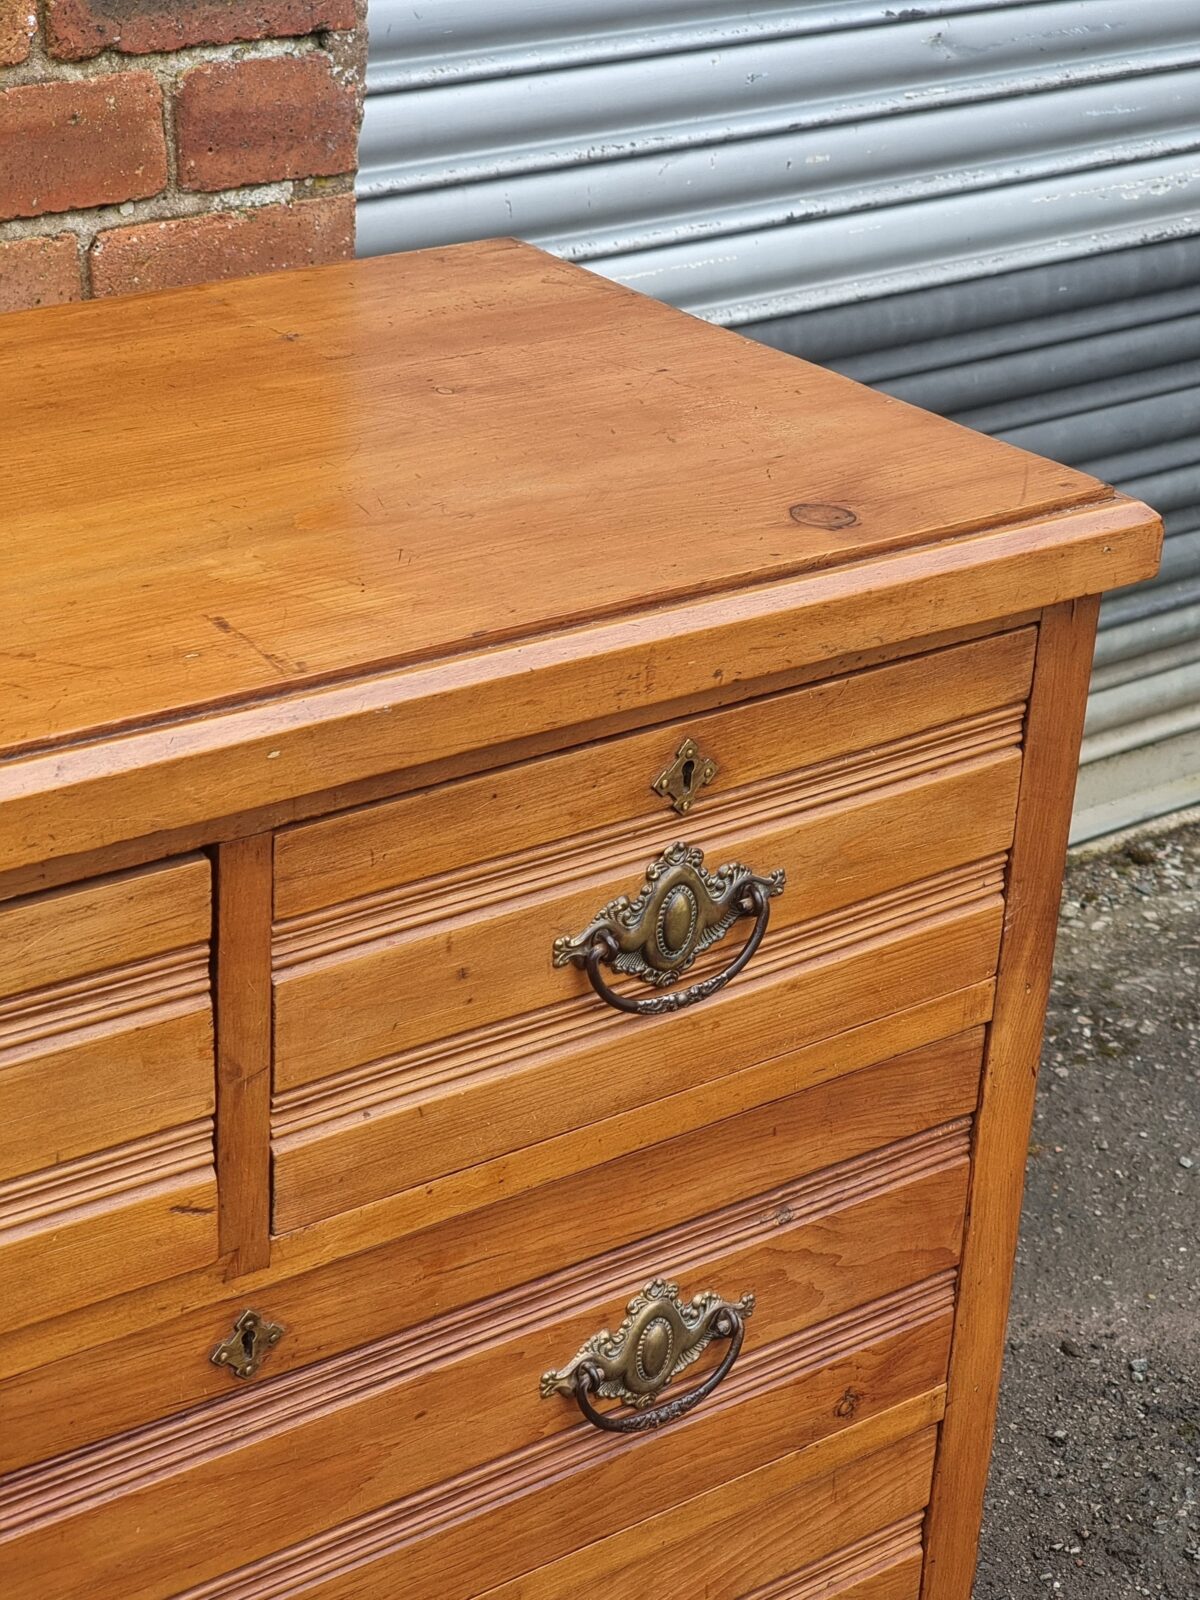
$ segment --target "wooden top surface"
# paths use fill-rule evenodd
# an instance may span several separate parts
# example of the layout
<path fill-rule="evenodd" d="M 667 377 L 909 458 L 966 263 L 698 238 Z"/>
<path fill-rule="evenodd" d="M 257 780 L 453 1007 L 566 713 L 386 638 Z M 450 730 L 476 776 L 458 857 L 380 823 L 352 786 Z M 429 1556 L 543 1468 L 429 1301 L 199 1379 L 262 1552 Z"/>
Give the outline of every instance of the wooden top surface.
<path fill-rule="evenodd" d="M 0 402 L 5 456 L 4 635 L 0 642 L 0 750 L 13 756 L 95 734 L 476 650 L 482 645 L 763 583 L 1113 498 L 1097 481 L 975 434 L 674 311 L 512 241 L 491 242 L 124 300 L 75 304 L 0 319 Z"/>

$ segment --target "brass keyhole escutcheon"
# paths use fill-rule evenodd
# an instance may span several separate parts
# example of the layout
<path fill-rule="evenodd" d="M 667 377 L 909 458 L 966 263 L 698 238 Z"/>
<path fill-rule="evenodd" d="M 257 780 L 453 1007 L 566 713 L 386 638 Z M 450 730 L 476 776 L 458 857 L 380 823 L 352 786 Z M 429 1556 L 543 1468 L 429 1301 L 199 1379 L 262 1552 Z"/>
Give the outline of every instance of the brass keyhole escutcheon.
<path fill-rule="evenodd" d="M 210 1358 L 215 1365 L 228 1367 L 234 1376 L 241 1379 L 251 1379 L 260 1368 L 267 1355 L 283 1336 L 283 1328 L 265 1318 L 254 1309 L 247 1309 L 237 1319 L 230 1335 L 213 1349 Z"/>
<path fill-rule="evenodd" d="M 694 740 L 687 737 L 680 746 L 673 761 L 652 783 L 653 792 L 671 800 L 673 809 L 682 816 L 690 810 L 699 791 L 713 780 L 718 770 L 717 763 L 710 757 L 704 755 Z"/>

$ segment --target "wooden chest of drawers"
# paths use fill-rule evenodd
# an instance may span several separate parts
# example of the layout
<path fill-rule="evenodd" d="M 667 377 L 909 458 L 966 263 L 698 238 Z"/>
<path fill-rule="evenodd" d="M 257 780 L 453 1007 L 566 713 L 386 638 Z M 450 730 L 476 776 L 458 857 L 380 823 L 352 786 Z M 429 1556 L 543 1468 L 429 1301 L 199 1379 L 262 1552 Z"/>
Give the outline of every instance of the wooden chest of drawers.
<path fill-rule="evenodd" d="M 660 1585 L 721 1600 L 968 1600 L 986 1469 L 1061 867 L 1099 593 L 1154 569 L 1158 519 L 1100 484 L 703 325 L 517 244 L 499 242 L 128 301 L 63 307 L 0 322 L 0 390 L 9 478 L 0 760 L 0 1590 L 8 1600 L 561 1600 L 641 1598 Z"/>

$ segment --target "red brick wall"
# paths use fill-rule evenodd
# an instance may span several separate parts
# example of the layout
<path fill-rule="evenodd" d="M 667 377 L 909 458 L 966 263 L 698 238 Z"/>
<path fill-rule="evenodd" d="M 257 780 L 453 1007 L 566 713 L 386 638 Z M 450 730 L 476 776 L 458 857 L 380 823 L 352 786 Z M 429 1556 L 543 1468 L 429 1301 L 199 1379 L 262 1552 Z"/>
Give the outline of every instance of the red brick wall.
<path fill-rule="evenodd" d="M 345 258 L 353 251 L 353 182 L 365 55 L 364 0 L 0 0 L 0 310 L 139 291 Z"/>

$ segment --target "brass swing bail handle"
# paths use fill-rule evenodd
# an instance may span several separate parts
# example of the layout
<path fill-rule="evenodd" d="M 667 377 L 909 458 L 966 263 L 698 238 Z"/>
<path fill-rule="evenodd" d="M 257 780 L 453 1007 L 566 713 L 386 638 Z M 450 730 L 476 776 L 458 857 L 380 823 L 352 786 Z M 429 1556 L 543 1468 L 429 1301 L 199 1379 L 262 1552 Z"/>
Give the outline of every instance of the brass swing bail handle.
<path fill-rule="evenodd" d="M 730 1340 L 728 1349 L 720 1364 L 702 1384 L 662 1405 L 623 1416 L 614 1416 L 600 1411 L 592 1404 L 592 1395 L 599 1392 L 604 1381 L 603 1371 L 597 1364 L 584 1362 L 577 1371 L 574 1388 L 575 1399 L 584 1418 L 600 1430 L 628 1434 L 649 1431 L 682 1417 L 711 1395 L 730 1372 L 740 1353 L 745 1333 L 745 1321 L 731 1306 L 717 1316 L 713 1333 Z"/>
<path fill-rule="evenodd" d="M 586 1421 L 604 1431 L 628 1434 L 647 1432 L 684 1416 L 715 1391 L 732 1370 L 743 1344 L 746 1319 L 752 1314 L 756 1298 L 750 1293 L 733 1303 L 708 1290 L 684 1305 L 676 1285 L 657 1278 L 629 1303 L 627 1317 L 617 1333 L 603 1332 L 592 1337 L 562 1370 L 544 1374 L 540 1386 L 543 1399 L 555 1394 L 572 1395 Z M 715 1339 L 728 1339 L 728 1348 L 720 1364 L 696 1387 L 660 1405 L 651 1404 L 672 1380 L 696 1360 Z M 633 1409 L 626 1414 L 615 1414 L 599 1410 L 593 1401 L 598 1397 L 618 1399 Z"/>
<path fill-rule="evenodd" d="M 677 1011 L 720 990 L 746 967 L 767 932 L 771 899 L 782 892 L 786 881 L 782 868 L 764 876 L 734 862 L 709 871 L 704 868 L 702 850 L 679 841 L 648 865 L 645 882 L 634 897 L 622 896 L 606 905 L 576 938 L 560 937 L 554 944 L 553 958 L 556 968 L 572 963 L 584 968 L 596 993 L 613 1008 L 636 1015 L 651 1016 Z M 754 926 L 744 947 L 727 967 L 682 990 L 643 999 L 627 997 L 611 987 L 603 969 L 608 968 L 658 988 L 674 984 L 699 955 L 722 938 L 740 917 L 754 916 Z"/>

